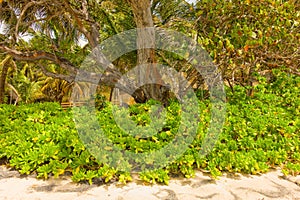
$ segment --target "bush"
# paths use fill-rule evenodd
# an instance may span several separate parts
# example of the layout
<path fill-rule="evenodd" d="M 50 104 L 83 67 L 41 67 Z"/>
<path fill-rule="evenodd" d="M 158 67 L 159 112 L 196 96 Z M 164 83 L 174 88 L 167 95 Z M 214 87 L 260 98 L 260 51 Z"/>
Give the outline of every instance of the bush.
<path fill-rule="evenodd" d="M 254 88 L 255 92 L 252 97 L 246 95 L 246 88 L 239 86 L 235 86 L 235 93 L 227 88 L 228 101 L 227 106 L 227 118 L 221 134 L 212 152 L 204 157 L 198 156 L 202 141 L 210 121 L 210 101 L 199 101 L 200 118 L 197 135 L 184 154 L 165 168 L 152 171 L 144 171 L 140 173 L 140 178 L 149 182 L 159 182 L 168 183 L 169 178 L 168 174 L 180 173 L 187 177 L 192 177 L 196 168 L 208 169 L 213 176 L 218 176 L 225 171 L 250 173 L 254 174 L 265 172 L 270 168 L 280 166 L 284 173 L 299 174 L 300 126 L 300 94 L 299 90 L 300 78 L 278 70 L 273 71 L 274 79 L 268 84 L 264 78 L 258 77 L 260 83 Z M 64 111 L 57 103 L 40 103 L 28 105 L 15 106 L 9 105 L 0 105 L 0 158 L 7 158 L 10 165 L 23 174 L 37 173 L 38 178 L 58 177 L 62 174 L 71 173 L 73 181 L 88 181 L 91 185 L 94 179 L 101 179 L 106 182 L 117 180 L 124 183 L 131 180 L 131 174 L 119 171 L 96 160 L 89 152 L 80 140 L 70 110 Z M 117 126 L 111 114 L 113 105 L 108 103 L 96 114 L 100 123 L 104 128 L 106 136 L 118 146 L 129 151 L 137 153 L 158 150 L 171 141 L 176 134 L 180 119 L 180 105 L 174 101 L 166 109 L 166 121 L 162 129 L 156 134 L 148 138 L 139 137 L 138 132 L 134 137 L 129 135 Z M 156 102 L 151 100 L 145 104 L 137 104 L 130 107 L 129 112 L 131 119 L 141 126 L 148 126 L 152 119 L 148 112 Z M 122 108 L 119 112 L 123 112 Z"/>
<path fill-rule="evenodd" d="M 198 2 L 194 13 L 198 23 L 196 25 L 198 41 L 210 54 L 216 63 L 222 70 L 224 78 L 233 85 L 237 84 L 244 85 L 251 85 L 254 78 L 255 72 L 263 72 L 267 70 L 277 69 L 283 66 L 287 67 L 286 71 L 290 71 L 299 74 L 299 61 L 300 33 L 299 29 L 300 25 L 300 6 L 299 1 L 293 0 L 269 0 L 265 1 L 257 0 L 235 0 L 231 1 L 217 0 L 203 0 Z"/>

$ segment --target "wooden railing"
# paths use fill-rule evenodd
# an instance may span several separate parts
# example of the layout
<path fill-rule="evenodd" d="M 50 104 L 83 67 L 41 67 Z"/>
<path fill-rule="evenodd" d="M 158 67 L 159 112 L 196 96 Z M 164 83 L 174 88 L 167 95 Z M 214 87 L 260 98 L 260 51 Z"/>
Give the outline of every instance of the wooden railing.
<path fill-rule="evenodd" d="M 61 105 L 61 107 L 65 110 L 71 107 L 78 106 L 83 106 L 83 105 L 87 103 L 85 102 L 62 102 Z"/>

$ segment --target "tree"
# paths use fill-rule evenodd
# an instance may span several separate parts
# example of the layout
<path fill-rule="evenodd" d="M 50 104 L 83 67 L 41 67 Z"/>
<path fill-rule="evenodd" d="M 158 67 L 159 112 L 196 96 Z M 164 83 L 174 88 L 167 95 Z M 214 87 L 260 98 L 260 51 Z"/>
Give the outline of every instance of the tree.
<path fill-rule="evenodd" d="M 5 96 L 5 91 L 6 77 L 8 72 L 10 59 L 11 59 L 11 55 L 10 57 L 9 55 L 5 57 L 0 64 L 1 71 L 0 82 L 0 104 L 4 103 L 5 99 L 4 100 Z"/>
<path fill-rule="evenodd" d="M 1 10 L 0 19 L 10 26 L 6 34 L 11 39 L 0 41 L 0 50 L 12 56 L 17 60 L 22 61 L 33 62 L 42 69 L 43 73 L 47 76 L 66 81 L 70 83 L 74 82 L 75 77 L 77 73 L 85 74 L 80 81 L 92 81 L 100 77 L 93 77 L 92 73 L 87 73 L 78 68 L 84 57 L 102 41 L 107 38 L 122 31 L 136 27 L 139 28 L 137 35 L 137 42 L 138 50 L 136 56 L 131 56 L 137 60 L 120 58 L 107 68 L 100 80 L 99 84 L 106 85 L 112 88 L 117 87 L 127 93 L 132 93 L 132 83 L 129 82 L 122 85 L 115 85 L 126 69 L 131 69 L 128 66 L 128 61 L 132 64 L 149 64 L 147 69 L 142 71 L 151 71 L 149 79 L 155 78 L 160 83 L 147 85 L 133 89 L 136 91 L 132 95 L 137 102 L 144 102 L 152 98 L 167 103 L 171 93 L 166 87 L 162 86 L 162 80 L 154 64 L 162 58 L 156 53 L 154 45 L 155 38 L 154 33 L 151 29 L 143 30 L 143 28 L 153 27 L 156 22 L 159 26 L 169 26 L 168 23 L 172 23 L 173 18 L 179 18 L 185 15 L 186 5 L 185 1 L 173 0 L 169 1 L 165 0 L 157 0 L 153 1 L 147 0 L 103 0 L 99 1 L 93 0 L 76 1 L 72 0 L 66 0 L 62 1 L 54 0 L 28 1 L 30 0 L 18 1 L 10 0 L 12 1 L 3 1 L 0 8 Z M 35 41 L 30 46 L 18 45 L 21 34 L 31 33 Z M 88 43 L 85 47 L 78 51 L 78 42 L 79 38 L 85 38 Z M 100 64 L 105 65 L 109 63 L 100 51 L 101 58 L 98 60 Z M 146 49 L 144 42 L 153 43 L 153 49 Z M 54 71 L 49 68 L 50 65 L 55 65 L 63 69 Z M 167 12 L 167 8 L 172 8 L 172 12 Z M 138 77 L 145 77 L 147 74 L 142 74 Z"/>
<path fill-rule="evenodd" d="M 72 86 L 77 74 L 82 74 L 77 81 L 94 83 L 100 77 L 78 68 L 78 67 L 87 55 L 100 43 L 111 36 L 135 27 L 139 28 L 137 35 L 137 44 L 138 50 L 114 61 L 112 65 L 100 51 L 97 55 L 99 64 L 107 67 L 98 83 L 112 88 L 117 87 L 121 90 L 130 94 L 135 91 L 132 95 L 137 102 L 144 102 L 151 98 L 159 100 L 165 104 L 171 95 L 169 89 L 164 87 L 155 64 L 160 62 L 168 65 L 183 73 L 185 77 L 193 87 L 202 87 L 204 83 L 200 74 L 185 61 L 169 53 L 156 50 L 154 44 L 155 36 L 152 30 L 143 28 L 156 26 L 174 29 L 186 34 L 202 45 L 210 54 L 222 71 L 223 76 L 230 86 L 237 84 L 245 86 L 252 85 L 257 71 L 263 73 L 264 71 L 285 66 L 294 74 L 299 74 L 299 15 L 297 11 L 299 7 L 298 1 L 270 1 L 261 3 L 257 0 L 251 1 L 251 5 L 247 0 L 231 2 L 204 0 L 192 6 L 184 1 L 180 0 L 87 0 L 80 1 L 70 0 L 49 0 L 31 1 L 3 0 L 0 5 L 0 21 L 7 24 L 5 35 L 0 35 L 0 51 L 13 57 L 17 62 L 21 61 L 30 62 L 39 67 L 46 76 L 66 81 Z M 134 65 L 140 65 L 147 64 L 147 69 L 141 71 L 139 77 L 145 77 L 158 80 L 159 84 L 145 85 L 139 88 L 132 87 L 132 82 L 121 84 L 116 84 L 122 75 Z M 31 34 L 33 42 L 28 45 L 21 40 L 23 34 Z M 87 46 L 79 47 L 78 41 L 81 37 L 87 40 Z M 153 48 L 149 49 L 143 48 L 150 43 Z M 146 71 L 151 71 L 150 76 L 146 76 Z"/>
<path fill-rule="evenodd" d="M 147 29 L 149 28 L 153 28 L 154 26 L 151 9 L 151 0 L 128 0 L 129 5 L 131 6 L 135 21 L 137 29 L 137 65 L 141 65 L 146 64 L 146 70 L 139 70 L 138 79 L 142 79 L 144 80 L 138 80 L 140 83 L 148 81 L 144 79 L 151 79 L 149 81 L 155 80 L 156 84 L 147 84 L 137 89 L 133 95 L 134 99 L 138 102 L 144 102 L 149 99 L 153 99 L 158 100 L 167 105 L 170 94 L 170 92 L 162 83 L 163 81 L 156 67 L 155 48 L 155 33 L 154 29 Z M 147 48 L 147 45 L 150 43 L 153 48 Z"/>
<path fill-rule="evenodd" d="M 287 1 L 271 0 L 273 1 L 245 0 L 240 1 L 206 0 L 198 2 L 194 11 L 195 20 L 195 24 L 194 28 L 197 32 L 197 41 L 209 52 L 211 56 L 222 71 L 223 77 L 233 90 L 233 85 L 252 86 L 256 80 L 255 76 L 258 74 L 270 73 L 272 69 L 285 67 L 287 72 L 300 75 L 300 39 L 300 16 L 298 11 L 300 7 L 299 1 L 295 0 Z M 251 88 L 248 94 L 251 95 L 252 87 L 248 87 Z"/>

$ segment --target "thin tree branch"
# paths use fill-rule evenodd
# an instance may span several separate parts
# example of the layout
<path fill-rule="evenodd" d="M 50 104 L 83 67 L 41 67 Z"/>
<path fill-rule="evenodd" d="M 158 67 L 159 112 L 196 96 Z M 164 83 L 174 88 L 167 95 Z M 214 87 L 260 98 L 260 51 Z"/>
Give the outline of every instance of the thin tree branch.
<path fill-rule="evenodd" d="M 76 69 L 74 65 L 68 60 L 62 57 L 57 56 L 57 55 L 41 51 L 37 51 L 24 53 L 10 48 L 6 46 L 2 45 L 0 45 L 0 50 L 4 51 L 11 55 L 12 56 L 17 60 L 26 61 L 47 60 L 51 61 L 56 64 L 57 64 L 71 73 L 76 73 L 78 69 Z"/>
<path fill-rule="evenodd" d="M 33 1 L 31 1 L 25 5 L 18 19 L 15 30 L 15 38 L 18 38 L 18 30 L 23 17 L 24 16 L 26 11 L 31 7 L 36 5 L 40 5 L 45 3 L 45 1 L 37 1 L 39 2 Z"/>
<path fill-rule="evenodd" d="M 87 6 L 87 2 L 83 3 L 83 10 L 82 12 L 76 11 L 72 8 L 68 1 L 65 0 L 64 2 L 69 13 L 74 17 L 77 24 L 78 24 L 78 28 L 80 32 L 84 34 L 92 48 L 94 48 L 98 45 L 99 39 L 99 24 L 96 22 L 90 19 L 86 6 Z M 87 23 L 90 25 L 91 29 L 90 31 L 86 29 L 82 20 L 80 19 L 82 19 Z M 73 21 L 71 20 L 73 19 L 69 18 L 70 21 Z"/>
<path fill-rule="evenodd" d="M 45 66 L 44 66 L 40 64 L 38 66 L 40 67 L 44 75 L 46 75 L 46 76 L 58 79 L 64 80 L 70 83 L 74 82 L 75 78 L 73 75 L 68 75 L 53 73 L 48 71 Z"/>

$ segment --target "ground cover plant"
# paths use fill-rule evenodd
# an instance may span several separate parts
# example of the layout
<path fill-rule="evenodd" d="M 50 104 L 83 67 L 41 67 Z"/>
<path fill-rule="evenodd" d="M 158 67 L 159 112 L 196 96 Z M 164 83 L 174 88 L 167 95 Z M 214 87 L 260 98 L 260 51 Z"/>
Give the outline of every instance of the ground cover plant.
<path fill-rule="evenodd" d="M 300 77 L 286 73 L 280 70 L 273 70 L 270 80 L 257 75 L 258 84 L 250 88 L 235 85 L 234 94 L 231 89 L 227 88 L 227 118 L 222 132 L 213 150 L 204 157 L 200 157 L 198 153 L 201 148 L 201 144 L 210 121 L 210 100 L 201 98 L 202 91 L 198 91 L 200 116 L 197 135 L 193 142 L 181 157 L 164 168 L 152 171 L 144 171 L 139 174 L 142 180 L 153 183 L 158 182 L 168 184 L 170 174 L 181 174 L 187 177 L 193 177 L 195 169 L 201 169 L 208 170 L 212 176 L 216 177 L 225 172 L 255 174 L 265 172 L 274 167 L 281 167 L 283 172 L 295 175 L 300 173 Z M 118 180 L 123 183 L 133 180 L 129 172 L 121 172 L 96 160 L 88 151 L 80 140 L 74 124 L 71 109 L 64 111 L 58 103 L 39 103 L 15 106 L 0 104 L 0 159 L 7 159 L 7 165 L 13 167 L 22 174 L 36 173 L 37 177 L 46 179 L 51 176 L 58 177 L 64 174 L 70 174 L 75 182 L 87 181 L 91 184 L 99 180 L 105 182 Z M 100 125 L 105 127 L 105 133 L 114 143 L 127 150 L 137 153 L 160 149 L 175 136 L 180 116 L 180 104 L 173 100 L 166 109 L 166 121 L 164 127 L 155 135 L 149 138 L 131 137 L 117 126 L 111 114 L 112 104 L 108 102 L 102 104 L 97 114 Z M 150 123 L 151 118 L 148 112 L 154 101 L 148 101 L 147 103 L 134 105 L 129 108 L 130 117 L 142 127 Z M 252 96 L 247 95 L 249 89 L 253 89 Z"/>

